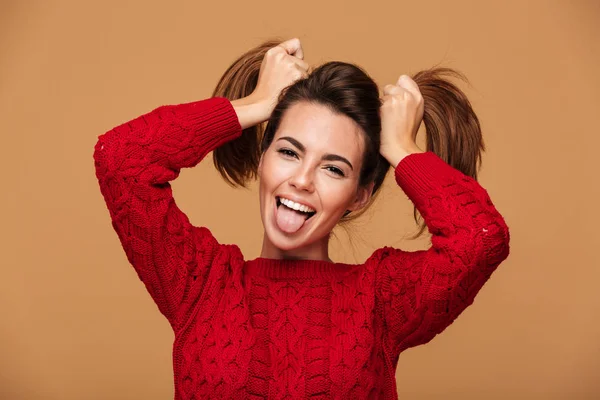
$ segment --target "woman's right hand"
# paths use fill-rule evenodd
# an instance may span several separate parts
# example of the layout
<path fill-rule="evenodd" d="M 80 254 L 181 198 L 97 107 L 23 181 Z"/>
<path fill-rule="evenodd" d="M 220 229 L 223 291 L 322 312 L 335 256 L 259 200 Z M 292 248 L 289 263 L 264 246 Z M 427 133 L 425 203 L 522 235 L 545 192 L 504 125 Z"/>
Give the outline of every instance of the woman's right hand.
<path fill-rule="evenodd" d="M 268 50 L 263 59 L 260 69 L 257 85 L 254 91 L 250 96 L 256 101 L 263 104 L 266 108 L 265 113 L 267 114 L 266 119 L 269 118 L 278 100 L 279 96 L 283 89 L 291 85 L 298 80 L 307 77 L 309 67 L 307 63 L 303 60 L 304 56 L 301 44 L 299 38 L 294 38 L 281 43 Z"/>
<path fill-rule="evenodd" d="M 295 38 L 284 42 L 268 50 L 263 58 L 260 68 L 257 86 L 249 96 L 231 102 L 238 117 L 241 127 L 245 129 L 264 122 L 269 119 L 282 91 L 296 81 L 307 76 L 309 67 L 303 59 L 303 50 L 299 39 Z"/>

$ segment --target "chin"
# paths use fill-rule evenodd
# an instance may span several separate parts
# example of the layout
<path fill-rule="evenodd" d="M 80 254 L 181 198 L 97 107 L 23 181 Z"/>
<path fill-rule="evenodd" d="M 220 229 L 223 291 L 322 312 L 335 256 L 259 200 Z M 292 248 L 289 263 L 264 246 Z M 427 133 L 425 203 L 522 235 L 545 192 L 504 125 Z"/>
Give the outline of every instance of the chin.
<path fill-rule="evenodd" d="M 265 233 L 270 243 L 279 250 L 288 252 L 308 247 L 314 244 L 328 235 L 320 234 L 319 224 L 320 220 L 319 216 L 315 216 L 318 218 L 312 217 L 310 225 L 305 227 L 302 231 L 294 233 L 287 233 L 278 228 L 275 218 L 266 218 L 263 221 L 263 225 Z"/>

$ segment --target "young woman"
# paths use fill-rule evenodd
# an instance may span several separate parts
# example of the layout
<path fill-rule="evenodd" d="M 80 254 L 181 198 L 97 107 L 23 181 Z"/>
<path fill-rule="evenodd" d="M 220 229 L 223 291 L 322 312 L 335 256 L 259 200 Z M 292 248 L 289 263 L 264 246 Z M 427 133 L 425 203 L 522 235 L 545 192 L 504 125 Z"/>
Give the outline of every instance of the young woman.
<path fill-rule="evenodd" d="M 243 55 L 225 73 L 211 98 L 187 104 L 161 107 L 99 136 L 94 155 L 97 177 L 115 229 L 131 264 L 174 330 L 173 361 L 176 399 L 277 399 L 281 398 L 396 399 L 395 370 L 399 355 L 404 349 L 426 343 L 443 330 L 466 308 L 495 269 L 509 255 L 509 230 L 485 190 L 476 181 L 476 165 L 484 149 L 479 123 L 464 94 L 442 76 L 457 73 L 446 69 L 428 70 L 386 86 L 381 99 L 376 83 L 356 65 L 338 62 L 326 63 L 310 72 L 297 38 L 281 43 L 267 42 Z M 260 180 L 260 210 L 265 234 L 260 258 L 246 261 L 237 246 L 220 244 L 206 227 L 193 227 L 173 199 L 170 183 L 182 169 L 197 165 L 212 150 L 216 167 L 230 183 L 242 185 L 254 177 Z M 412 252 L 386 247 L 377 250 L 361 265 L 348 265 L 330 260 L 327 241 L 334 226 L 363 212 L 379 189 L 391 164 L 396 180 L 424 219 L 420 234 L 427 227 L 433 238 L 429 250 Z M 414 139 L 422 118 L 427 130 L 427 152 L 418 148 Z"/>

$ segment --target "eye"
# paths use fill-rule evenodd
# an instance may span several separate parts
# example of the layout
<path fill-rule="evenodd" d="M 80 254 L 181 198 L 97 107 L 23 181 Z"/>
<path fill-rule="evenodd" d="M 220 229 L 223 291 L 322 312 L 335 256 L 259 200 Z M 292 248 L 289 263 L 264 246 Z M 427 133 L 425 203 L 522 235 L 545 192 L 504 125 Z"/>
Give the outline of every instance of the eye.
<path fill-rule="evenodd" d="M 297 154 L 292 150 L 286 148 L 282 148 L 278 150 L 278 153 L 282 154 L 284 157 L 289 158 L 297 158 Z"/>
<path fill-rule="evenodd" d="M 326 166 L 325 169 L 341 177 L 343 177 L 345 176 L 343 171 L 337 167 L 333 166 Z"/>

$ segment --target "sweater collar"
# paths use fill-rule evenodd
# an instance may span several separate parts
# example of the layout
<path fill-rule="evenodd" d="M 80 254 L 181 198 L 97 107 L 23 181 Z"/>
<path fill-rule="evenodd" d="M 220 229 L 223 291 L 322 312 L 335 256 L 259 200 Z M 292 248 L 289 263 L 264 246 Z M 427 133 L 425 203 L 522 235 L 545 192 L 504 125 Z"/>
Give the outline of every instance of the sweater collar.
<path fill-rule="evenodd" d="M 277 280 L 327 278 L 344 276 L 352 272 L 357 268 L 362 267 L 362 265 L 339 263 L 335 263 L 319 260 L 276 259 L 272 259 L 259 257 L 253 260 L 246 261 L 244 270 L 248 275 L 264 277 Z"/>

